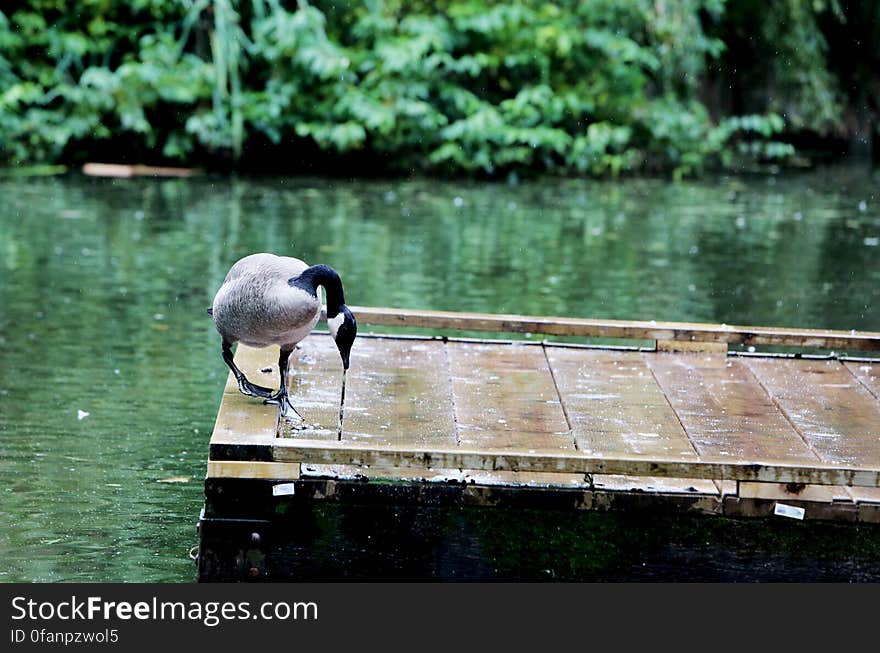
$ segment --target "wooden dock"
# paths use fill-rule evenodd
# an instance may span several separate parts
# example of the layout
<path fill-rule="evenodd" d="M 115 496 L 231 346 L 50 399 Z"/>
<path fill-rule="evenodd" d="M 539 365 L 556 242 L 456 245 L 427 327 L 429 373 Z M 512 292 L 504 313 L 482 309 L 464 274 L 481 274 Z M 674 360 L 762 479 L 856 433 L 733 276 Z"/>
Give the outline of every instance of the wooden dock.
<path fill-rule="evenodd" d="M 228 532 L 229 520 L 271 522 L 283 505 L 345 500 L 415 506 L 434 505 L 530 507 L 551 506 L 555 510 L 671 510 L 738 517 L 784 515 L 807 519 L 880 523 L 880 359 L 880 333 L 759 328 L 716 325 L 603 321 L 355 308 L 360 326 L 417 327 L 443 336 L 361 335 L 353 347 L 346 399 L 346 417 L 341 439 L 336 429 L 341 373 L 338 354 L 328 335 L 312 334 L 291 357 L 291 394 L 305 425 L 279 420 L 276 408 L 240 394 L 230 375 L 211 440 L 206 482 L 206 506 L 201 523 L 200 579 L 236 577 L 222 559 L 223 544 L 206 545 L 206 534 Z M 252 382 L 271 387 L 277 385 L 276 351 L 239 348 L 235 358 Z M 636 340 L 647 347 L 598 346 L 542 341 L 544 335 Z M 460 330 L 532 334 L 529 340 L 506 341 L 450 337 Z M 732 347 L 774 346 L 828 351 L 825 355 L 728 351 Z M 227 553 L 241 561 L 242 547 Z"/>

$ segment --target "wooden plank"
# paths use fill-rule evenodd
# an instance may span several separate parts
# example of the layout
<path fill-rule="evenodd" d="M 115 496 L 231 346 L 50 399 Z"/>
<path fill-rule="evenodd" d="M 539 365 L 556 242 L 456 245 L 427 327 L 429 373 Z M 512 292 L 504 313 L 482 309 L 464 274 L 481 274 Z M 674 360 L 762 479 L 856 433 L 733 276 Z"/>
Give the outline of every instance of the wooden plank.
<path fill-rule="evenodd" d="M 363 467 L 351 465 L 325 465 L 306 463 L 301 465 L 301 477 L 318 478 L 329 478 L 337 480 L 382 480 L 447 483 L 466 483 L 466 472 L 458 469 L 422 469 L 411 467 L 396 468 L 390 467 Z"/>
<path fill-rule="evenodd" d="M 716 355 L 684 354 L 643 354 L 644 360 L 652 371 L 700 456 L 718 459 L 727 458 L 746 461 L 765 460 L 787 461 L 796 464 L 809 465 L 818 459 L 740 359 Z"/>
<path fill-rule="evenodd" d="M 651 456 L 694 458 L 696 454 L 669 403 L 656 383 L 651 372 L 638 352 L 573 349 L 547 346 L 546 354 L 570 422 L 578 449 L 586 453 L 601 453 L 608 456 L 617 453 Z"/>
<path fill-rule="evenodd" d="M 459 441 L 463 447 L 477 447 L 486 446 L 498 449 L 510 448 L 526 450 L 557 451 L 574 450 L 574 443 L 543 350 L 540 346 L 510 345 L 492 345 L 449 342 L 447 348 Z"/>
<path fill-rule="evenodd" d="M 869 391 L 874 397 L 880 399 L 880 362 L 872 363 L 848 361 L 843 364 Z"/>
<path fill-rule="evenodd" d="M 360 467 L 349 465 L 328 465 L 302 464 L 302 476 L 354 480 L 359 479 L 451 483 L 499 486 L 541 487 L 573 487 L 588 488 L 589 484 L 584 475 L 549 473 L 485 471 L 475 470 L 447 469 L 421 469 L 410 467 Z"/>
<path fill-rule="evenodd" d="M 363 441 L 377 445 L 410 445 L 455 446 L 456 440 L 450 382 L 443 342 L 434 341 L 359 339 L 353 348 L 347 388 L 343 440 L 352 442 Z M 338 409 L 338 394 L 334 406 Z"/>
<path fill-rule="evenodd" d="M 853 501 L 860 503 L 876 503 L 880 504 L 880 488 L 860 487 L 851 487 L 847 489 Z"/>
<path fill-rule="evenodd" d="M 880 404 L 843 364 L 835 360 L 779 360 L 754 358 L 744 361 L 823 462 L 865 466 L 880 466 Z"/>
<path fill-rule="evenodd" d="M 237 390 L 233 393 L 224 393 L 221 402 L 211 439 L 211 444 L 222 443 L 243 444 L 269 444 L 275 438 L 278 419 L 277 407 L 264 405 L 261 400 L 241 395 Z"/>
<path fill-rule="evenodd" d="M 880 487 L 880 465 L 872 467 L 817 462 L 809 465 L 799 465 L 784 461 L 745 462 L 734 460 L 707 460 L 648 459 L 641 457 L 588 455 L 577 452 L 554 453 L 493 448 L 476 450 L 463 447 L 445 449 L 377 446 L 361 442 L 331 442 L 276 438 L 272 449 L 274 461 L 283 462 L 302 462 L 312 464 L 348 464 L 358 466 L 409 467 L 439 469 L 460 469 L 494 471 L 550 472 L 584 474 L 610 474 L 775 482 Z"/>
<path fill-rule="evenodd" d="M 584 475 L 573 474 L 496 471 L 465 470 L 464 483 L 494 486 L 545 487 L 589 488 L 589 483 Z"/>
<path fill-rule="evenodd" d="M 740 482 L 738 494 L 741 498 L 810 501 L 828 503 L 835 501 L 852 501 L 845 488 L 837 486 L 794 484 L 764 483 Z"/>
<path fill-rule="evenodd" d="M 720 496 L 719 489 L 712 480 L 694 478 L 690 479 L 616 475 L 594 475 L 593 480 L 594 488 L 598 490 L 611 491 L 660 493 L 665 494 L 695 494 L 715 496 Z"/>
<path fill-rule="evenodd" d="M 206 478 L 229 478 L 262 479 L 294 480 L 300 478 L 300 463 L 263 462 L 251 461 L 214 461 L 208 460 Z"/>
<path fill-rule="evenodd" d="M 365 307 L 351 307 L 359 322 L 365 324 L 443 329 L 527 333 L 566 336 L 714 342 L 744 345 L 762 345 L 828 348 L 839 350 L 873 351 L 880 350 L 880 332 L 867 332 L 737 326 L 671 322 L 604 320 L 495 314 L 457 313 L 453 312 Z"/>

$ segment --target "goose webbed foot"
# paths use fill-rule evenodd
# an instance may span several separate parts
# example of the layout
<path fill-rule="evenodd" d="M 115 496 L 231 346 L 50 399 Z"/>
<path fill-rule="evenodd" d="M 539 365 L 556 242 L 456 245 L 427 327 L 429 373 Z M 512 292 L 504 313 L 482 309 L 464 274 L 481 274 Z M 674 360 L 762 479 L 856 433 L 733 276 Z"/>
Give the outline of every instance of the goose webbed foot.
<path fill-rule="evenodd" d="M 286 392 L 280 391 L 265 399 L 263 403 L 269 405 L 278 405 L 280 414 L 284 417 L 289 417 L 291 413 L 296 415 L 300 420 L 304 421 L 303 417 L 292 404 Z"/>
<path fill-rule="evenodd" d="M 224 339 L 222 343 L 222 356 L 224 361 L 231 371 L 237 380 L 239 391 L 243 394 L 249 396 L 266 398 L 273 396 L 273 390 L 265 387 L 254 384 L 248 380 L 244 373 L 235 365 L 232 349 L 233 341 Z"/>
<path fill-rule="evenodd" d="M 273 396 L 273 390 L 265 387 L 254 384 L 242 376 L 242 377 L 238 379 L 238 386 L 241 393 L 248 396 L 257 397 L 268 398 Z"/>

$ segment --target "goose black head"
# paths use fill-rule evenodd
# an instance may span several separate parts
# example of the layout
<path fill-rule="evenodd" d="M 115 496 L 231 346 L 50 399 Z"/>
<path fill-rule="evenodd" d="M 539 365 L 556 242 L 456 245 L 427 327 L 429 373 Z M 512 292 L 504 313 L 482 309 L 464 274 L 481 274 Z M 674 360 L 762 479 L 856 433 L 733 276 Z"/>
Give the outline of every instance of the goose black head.
<path fill-rule="evenodd" d="M 339 312 L 333 317 L 328 317 L 328 326 L 332 337 L 340 353 L 345 371 L 349 368 L 350 351 L 357 333 L 357 323 L 355 317 L 345 304 L 339 305 Z"/>

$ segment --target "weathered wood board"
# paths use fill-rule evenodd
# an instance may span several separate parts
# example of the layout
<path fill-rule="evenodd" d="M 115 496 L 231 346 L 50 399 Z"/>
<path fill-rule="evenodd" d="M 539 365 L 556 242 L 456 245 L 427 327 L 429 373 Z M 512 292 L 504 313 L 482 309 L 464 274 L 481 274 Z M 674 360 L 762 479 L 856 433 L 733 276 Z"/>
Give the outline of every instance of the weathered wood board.
<path fill-rule="evenodd" d="M 384 340 L 364 338 L 352 352 L 352 366 L 350 370 L 346 395 L 343 441 L 365 441 L 378 445 L 391 445 L 454 446 L 456 441 L 449 377 L 446 367 L 445 353 L 443 343 L 428 341 Z M 338 353 L 329 356 L 337 368 L 336 375 L 338 380 L 341 368 Z M 334 406 L 338 406 L 339 398 L 337 389 Z"/>
<path fill-rule="evenodd" d="M 817 460 L 817 456 L 812 452 L 740 359 L 714 354 L 642 354 L 647 366 L 653 373 L 661 392 L 666 396 L 697 452 L 704 457 L 743 460 L 783 460 L 808 464 Z"/>
<path fill-rule="evenodd" d="M 695 459 L 696 453 L 667 399 L 655 382 L 640 353 L 629 351 L 610 351 L 547 347 L 546 352 L 580 451 L 587 453 L 610 451 L 641 456 L 666 458 L 677 457 Z"/>
<path fill-rule="evenodd" d="M 872 363 L 864 362 L 844 362 L 845 366 L 871 393 L 874 397 L 880 399 L 880 361 Z"/>
<path fill-rule="evenodd" d="M 464 343 L 448 343 L 447 347 L 459 442 L 463 448 L 488 448 L 553 452 L 574 450 L 574 444 L 542 347 L 509 345 L 501 348 L 492 345 Z"/>
<path fill-rule="evenodd" d="M 747 364 L 773 400 L 823 462 L 849 464 L 861 461 L 880 461 L 880 403 L 853 375 L 847 367 L 837 360 L 779 360 L 754 358 L 748 359 Z"/>

